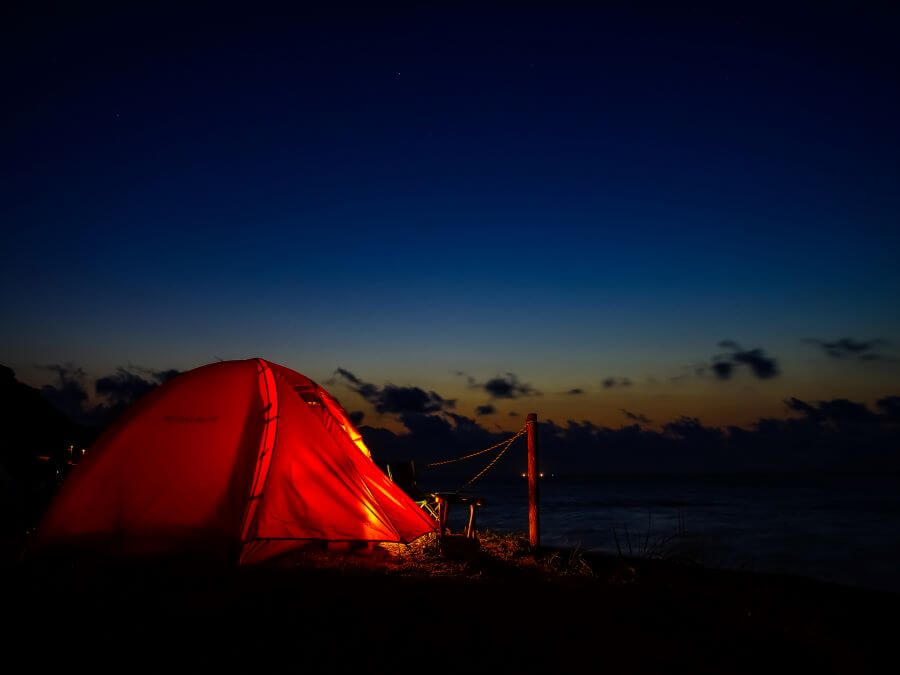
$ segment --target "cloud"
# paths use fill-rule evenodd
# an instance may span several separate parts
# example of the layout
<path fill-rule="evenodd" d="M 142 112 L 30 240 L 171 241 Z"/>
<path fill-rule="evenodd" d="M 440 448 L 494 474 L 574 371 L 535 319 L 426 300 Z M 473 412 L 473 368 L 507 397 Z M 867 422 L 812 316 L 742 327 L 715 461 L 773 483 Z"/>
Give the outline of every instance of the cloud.
<path fill-rule="evenodd" d="M 627 387 L 632 385 L 632 381 L 628 378 L 620 378 L 608 377 L 602 381 L 602 386 L 607 389 L 615 387 Z"/>
<path fill-rule="evenodd" d="M 364 418 L 366 414 L 362 411 L 353 411 L 348 414 L 349 419 L 354 426 L 360 425 Z"/>
<path fill-rule="evenodd" d="M 99 378 L 95 382 L 95 390 L 98 395 L 105 399 L 105 403 L 100 403 L 88 413 L 100 425 L 105 424 L 119 416 L 126 409 L 136 401 L 169 380 L 178 375 L 179 371 L 174 369 L 160 370 L 131 366 L 117 368 L 115 373 Z M 137 373 L 143 373 L 144 377 Z"/>
<path fill-rule="evenodd" d="M 400 415 L 400 420 L 412 434 L 429 437 L 443 436 L 448 435 L 452 428 L 450 423 L 443 416 L 427 414 L 418 412 L 405 412 Z"/>
<path fill-rule="evenodd" d="M 843 425 L 850 424 L 857 424 L 873 422 L 876 420 L 876 416 L 865 404 L 852 401 L 845 399 L 834 399 L 830 401 L 822 401 L 818 402 L 818 409 L 824 419 Z"/>
<path fill-rule="evenodd" d="M 462 433 L 469 434 L 483 434 L 486 430 L 479 425 L 476 421 L 463 415 L 451 412 L 445 414 L 449 419 L 453 421 L 456 430 Z"/>
<path fill-rule="evenodd" d="M 343 368 L 338 367 L 334 374 L 343 378 L 351 385 L 351 389 L 355 391 L 368 401 L 372 402 L 373 399 L 377 398 L 379 390 L 377 386 L 373 384 L 364 382 L 357 377 L 351 372 Z"/>
<path fill-rule="evenodd" d="M 434 391 L 426 391 L 417 387 L 401 387 L 389 384 L 383 387 L 371 400 L 377 413 L 405 413 L 409 412 L 420 413 L 434 412 L 455 407 L 455 400 L 448 400 L 444 399 Z"/>
<path fill-rule="evenodd" d="M 887 396 L 876 401 L 876 407 L 880 409 L 889 421 L 900 422 L 900 396 Z"/>
<path fill-rule="evenodd" d="M 720 379 L 730 379 L 734 370 L 734 364 L 729 361 L 715 361 L 711 367 L 716 376 Z"/>
<path fill-rule="evenodd" d="M 883 360 L 889 359 L 874 350 L 890 345 L 888 341 L 883 339 L 861 340 L 845 337 L 831 341 L 812 338 L 803 341 L 807 343 L 817 345 L 829 358 L 838 359 L 854 359 L 866 361 Z"/>
<path fill-rule="evenodd" d="M 478 383 L 476 379 L 470 375 L 463 371 L 457 370 L 454 374 L 458 376 L 466 378 L 468 388 L 475 389 L 481 388 L 482 385 Z"/>
<path fill-rule="evenodd" d="M 525 396 L 540 396 L 542 393 L 529 384 L 521 382 L 516 374 L 508 372 L 490 379 L 483 383 L 480 382 L 470 375 L 463 371 L 455 371 L 455 375 L 465 378 L 469 389 L 481 389 L 495 399 L 513 399 Z"/>
<path fill-rule="evenodd" d="M 583 389 L 579 388 L 573 388 L 564 393 L 568 395 L 581 395 L 585 393 Z"/>
<path fill-rule="evenodd" d="M 505 375 L 495 377 L 489 380 L 482 385 L 483 389 L 493 398 L 498 399 L 514 399 L 523 396 L 540 396 L 540 392 L 535 389 L 529 384 L 521 382 L 515 374 L 511 373 L 506 373 Z"/>
<path fill-rule="evenodd" d="M 355 391 L 372 405 L 377 413 L 381 414 L 388 413 L 401 415 L 407 413 L 428 413 L 446 410 L 454 408 L 456 403 L 455 399 L 445 399 L 433 391 L 426 391 L 418 387 L 404 387 L 388 384 L 382 387 L 363 381 L 350 371 L 342 368 L 337 368 L 334 374 L 343 378 L 351 389 Z"/>
<path fill-rule="evenodd" d="M 811 404 L 793 397 L 785 401 L 786 406 L 792 411 L 801 413 L 808 419 L 816 423 L 825 422 L 842 426 L 872 423 L 879 421 L 879 417 L 869 409 L 865 404 L 851 401 L 847 399 L 833 399 L 829 401 L 821 401 Z M 877 405 L 889 413 L 891 408 L 890 396 L 888 399 L 881 399 Z"/>
<path fill-rule="evenodd" d="M 476 407 L 475 411 L 477 416 L 481 416 L 492 415 L 496 413 L 496 408 L 490 404 L 482 405 Z"/>
<path fill-rule="evenodd" d="M 48 401 L 72 419 L 78 421 L 84 421 L 84 405 L 89 398 L 84 383 L 86 379 L 85 370 L 70 363 L 65 365 L 57 364 L 47 365 L 40 368 L 54 372 L 57 380 L 52 384 L 46 385 L 41 388 L 41 392 Z"/>
<path fill-rule="evenodd" d="M 788 409 L 811 417 L 818 416 L 815 407 L 801 400 L 794 397 L 792 397 L 784 401 L 784 402 Z"/>
<path fill-rule="evenodd" d="M 335 370 L 335 374 L 340 375 L 352 384 L 360 386 L 364 384 L 358 377 L 351 372 L 343 368 L 339 367 Z"/>
<path fill-rule="evenodd" d="M 650 424 L 652 421 L 642 414 L 629 411 L 625 409 L 619 409 L 625 417 L 634 421 L 645 424 Z"/>
<path fill-rule="evenodd" d="M 659 432 L 634 424 L 616 429 L 570 420 L 560 427 L 549 420 L 541 423 L 541 460 L 548 470 L 560 473 L 669 472 L 720 471 L 900 471 L 900 396 L 889 396 L 878 400 L 875 413 L 862 403 L 846 399 L 835 399 L 811 403 L 794 398 L 785 401 L 790 409 L 801 412 L 801 416 L 782 419 L 761 418 L 746 428 L 733 426 L 724 428 L 704 425 L 698 417 L 682 416 L 665 424 Z"/>
<path fill-rule="evenodd" d="M 665 424 L 663 428 L 663 434 L 686 442 L 696 449 L 716 444 L 721 440 L 723 433 L 721 429 L 714 427 L 705 427 L 698 418 L 683 416 L 676 420 Z"/>
<path fill-rule="evenodd" d="M 144 379 L 139 375 L 120 366 L 114 374 L 99 378 L 95 381 L 95 389 L 97 394 L 103 396 L 113 405 L 128 405 L 158 386 L 160 382 Z"/>
<path fill-rule="evenodd" d="M 114 373 L 97 378 L 94 383 L 94 392 L 104 400 L 90 408 L 87 404 L 89 399 L 86 384 L 87 376 L 82 368 L 69 364 L 44 366 L 56 374 L 56 383 L 45 385 L 41 390 L 43 396 L 74 420 L 80 423 L 92 426 L 103 426 L 109 423 L 134 402 L 160 385 L 170 380 L 180 373 L 175 369 L 166 369 L 160 370 L 135 366 L 119 366 Z"/>
<path fill-rule="evenodd" d="M 136 371 L 148 376 L 159 383 L 163 384 L 178 375 L 180 371 L 176 369 L 172 369 L 158 370 L 150 368 L 146 368 L 137 366 L 129 366 L 126 370 Z"/>
<path fill-rule="evenodd" d="M 721 348 L 730 350 L 730 354 L 721 354 L 713 357 L 711 367 L 715 375 L 720 379 L 726 380 L 731 378 L 738 367 L 747 366 L 754 376 L 760 379 L 770 379 L 778 376 L 780 372 L 777 360 L 765 354 L 764 350 L 757 348 L 744 351 L 734 340 L 722 340 L 717 344 Z"/>
<path fill-rule="evenodd" d="M 646 427 L 652 421 L 642 413 L 620 408 L 628 424 L 619 428 L 604 427 L 588 421 L 568 420 L 560 426 L 550 420 L 540 422 L 542 467 L 556 473 L 731 471 L 899 471 L 900 463 L 900 395 L 879 398 L 873 406 L 844 398 L 810 402 L 794 397 L 785 400 L 786 409 L 794 414 L 783 418 L 761 418 L 747 428 L 706 426 L 698 417 L 682 416 L 664 423 L 659 431 Z M 338 374 L 355 388 L 378 393 L 373 400 L 385 409 L 405 409 L 396 414 L 404 429 L 403 433 L 361 425 L 360 429 L 378 459 L 413 458 L 422 472 L 428 462 L 480 450 L 510 436 L 510 431 L 488 430 L 473 419 L 452 411 L 442 397 L 417 387 L 375 387 L 351 374 Z M 108 423 L 127 401 L 145 394 L 165 378 L 164 371 L 122 368 L 98 380 L 97 390 L 106 400 L 89 409 L 85 373 L 75 365 L 49 365 L 55 379 L 44 391 L 59 400 L 73 402 L 84 417 Z M 445 470 L 457 478 L 435 481 L 435 485 L 453 488 L 485 465 L 479 461 L 449 465 Z M 513 448 L 490 474 L 508 478 L 521 471 L 523 448 Z M 478 408 L 477 414 L 496 414 L 496 408 L 489 402 Z M 364 415 L 359 410 L 350 415 L 353 422 L 360 425 Z M 751 368 L 745 362 L 734 367 Z M 516 416 L 515 410 L 504 415 Z"/>
<path fill-rule="evenodd" d="M 760 379 L 768 379 L 779 375 L 779 370 L 777 362 L 774 358 L 767 357 L 761 349 L 751 349 L 753 350 L 735 352 L 732 356 L 735 363 L 749 366 L 754 375 Z"/>
<path fill-rule="evenodd" d="M 490 446 L 502 439 L 510 436 L 510 432 L 492 432 L 479 425 L 475 420 L 453 412 L 425 413 L 404 413 L 398 417 L 408 432 L 399 434 L 388 430 L 366 426 L 360 427 L 360 431 L 376 458 L 381 461 L 399 458 L 416 460 L 417 470 L 424 472 L 428 462 L 460 455 Z M 477 461 L 453 464 L 441 469 L 441 474 L 471 475 L 485 464 Z M 451 486 L 443 482 L 444 487 L 458 487 L 455 480 Z"/>

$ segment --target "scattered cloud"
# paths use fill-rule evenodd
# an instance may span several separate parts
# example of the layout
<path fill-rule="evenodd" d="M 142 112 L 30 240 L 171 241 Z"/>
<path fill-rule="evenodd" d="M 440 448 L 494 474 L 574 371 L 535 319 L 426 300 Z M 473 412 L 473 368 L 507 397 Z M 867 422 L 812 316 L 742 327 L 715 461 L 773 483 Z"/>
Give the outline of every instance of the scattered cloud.
<path fill-rule="evenodd" d="M 180 371 L 176 369 L 172 369 L 158 370 L 150 368 L 145 368 L 137 366 L 129 366 L 127 370 L 133 370 L 148 376 L 159 383 L 163 384 L 178 375 Z"/>
<path fill-rule="evenodd" d="M 415 412 L 424 413 L 455 408 L 455 399 L 445 399 L 433 391 L 426 391 L 416 387 L 401 387 L 389 384 L 383 387 L 372 401 L 377 413 L 394 413 Z"/>
<path fill-rule="evenodd" d="M 351 387 L 355 391 L 365 399 L 369 401 L 377 397 L 379 389 L 376 385 L 364 382 L 358 378 L 351 372 L 339 366 L 335 371 L 334 375 L 342 377 Z"/>
<path fill-rule="evenodd" d="M 94 391 L 102 401 L 92 406 L 88 405 L 89 397 L 86 384 L 88 378 L 84 370 L 71 364 L 62 365 L 56 364 L 42 367 L 56 373 L 56 381 L 41 388 L 44 397 L 74 420 L 80 423 L 92 426 L 106 425 L 134 402 L 157 387 L 179 374 L 177 369 L 168 369 L 160 370 L 135 366 L 120 366 L 111 374 L 97 378 L 94 383 Z"/>
<path fill-rule="evenodd" d="M 636 422 L 646 424 L 650 424 L 652 421 L 644 415 L 639 413 L 635 413 L 624 409 L 620 409 L 624 416 L 629 419 Z"/>
<path fill-rule="evenodd" d="M 583 389 L 579 388 L 573 388 L 564 393 L 568 395 L 582 395 L 585 393 Z"/>
<path fill-rule="evenodd" d="M 128 405 L 158 386 L 161 382 L 152 377 L 147 379 L 120 366 L 114 374 L 99 378 L 95 382 L 96 393 L 104 397 L 113 405 Z"/>
<path fill-rule="evenodd" d="M 343 368 L 336 368 L 335 375 L 341 377 L 349 387 L 373 405 L 376 412 L 380 414 L 388 413 L 400 415 L 410 413 L 417 413 L 421 414 L 448 410 L 454 408 L 456 403 L 456 399 L 445 399 L 433 391 L 427 391 L 417 387 L 404 387 L 388 384 L 382 387 L 363 381 L 351 372 Z"/>
<path fill-rule="evenodd" d="M 663 427 L 663 435 L 671 437 L 685 442 L 695 449 L 705 448 L 719 443 L 725 434 L 720 428 L 704 426 L 699 418 L 683 416 L 673 421 L 666 423 Z"/>
<path fill-rule="evenodd" d="M 845 398 L 809 402 L 795 397 L 784 400 L 787 410 L 794 414 L 783 418 L 761 418 L 747 427 L 717 427 L 704 425 L 699 418 L 682 416 L 668 422 L 658 431 L 645 427 L 652 421 L 644 414 L 623 408 L 619 411 L 631 424 L 614 429 L 585 421 L 568 420 L 561 426 L 548 419 L 541 423 L 542 460 L 549 471 L 561 472 L 673 471 L 862 470 L 873 471 L 900 471 L 900 395 L 881 397 L 872 406 Z M 482 449 L 510 436 L 510 431 L 488 430 L 473 419 L 454 412 L 440 396 L 416 387 L 376 387 L 349 373 L 339 375 L 358 391 L 375 392 L 372 399 L 384 409 L 402 410 L 397 416 L 405 428 L 404 434 L 363 425 L 361 430 L 377 458 L 402 457 L 430 461 Z M 88 409 L 87 376 L 78 366 L 55 364 L 46 368 L 56 376 L 54 382 L 44 388 L 44 395 L 57 402 L 74 403 L 83 416 L 107 422 L 125 401 L 145 394 L 165 378 L 164 372 L 123 367 L 98 380 L 98 392 L 106 401 Z M 497 465 L 498 475 L 510 475 L 521 470 L 521 447 Z M 363 419 L 361 411 L 354 411 L 350 420 L 359 425 Z M 471 475 L 471 464 L 455 470 Z M 476 411 L 488 415 L 486 408 L 495 406 L 487 403 Z M 752 367 L 745 362 L 737 362 L 735 368 Z M 514 410 L 505 415 L 517 416 Z"/>
<path fill-rule="evenodd" d="M 739 366 L 746 366 L 757 379 L 769 379 L 778 376 L 780 372 L 777 360 L 766 355 L 764 350 L 758 348 L 746 350 L 741 349 L 737 342 L 730 340 L 724 340 L 717 343 L 720 348 L 729 350 L 729 353 L 713 356 L 711 367 L 715 375 L 720 379 L 726 380 L 731 378 Z"/>
<path fill-rule="evenodd" d="M 888 420 L 894 422 L 900 422 L 900 396 L 889 396 L 876 401 L 876 407 L 879 408 Z"/>
<path fill-rule="evenodd" d="M 495 377 L 489 380 L 482 385 L 483 389 L 493 398 L 498 399 L 513 399 L 525 396 L 538 396 L 542 394 L 529 384 L 521 382 L 515 374 L 509 372 L 504 375 Z"/>
<path fill-rule="evenodd" d="M 889 341 L 883 339 L 861 340 L 846 337 L 831 341 L 812 338 L 803 341 L 818 346 L 827 357 L 835 359 L 853 359 L 865 361 L 884 360 L 890 360 L 889 358 L 876 351 L 890 345 Z"/>
<path fill-rule="evenodd" d="M 389 460 L 393 458 L 414 459 L 423 472 L 428 462 L 452 457 L 493 445 L 501 438 L 508 437 L 510 432 L 490 431 L 471 418 L 453 412 L 429 413 L 403 413 L 399 419 L 406 428 L 406 433 L 395 433 L 387 429 L 363 426 L 360 430 L 368 446 L 379 460 Z M 469 462 L 451 465 L 442 471 L 470 475 L 484 464 Z"/>
<path fill-rule="evenodd" d="M 475 389 L 482 388 L 475 378 L 463 371 L 457 370 L 454 374 L 458 376 L 466 378 L 468 388 Z"/>
<path fill-rule="evenodd" d="M 622 377 L 623 378 L 608 377 L 602 381 L 602 386 L 607 389 L 615 387 L 627 387 L 632 385 L 632 381 L 628 378 Z"/>
<path fill-rule="evenodd" d="M 455 371 L 455 375 L 465 378 L 469 389 L 481 389 L 495 399 L 513 399 L 525 396 L 540 396 L 542 393 L 527 383 L 521 382 L 516 374 L 508 372 L 490 379 L 482 383 L 475 378 L 463 371 Z"/>
<path fill-rule="evenodd" d="M 811 404 L 796 398 L 786 399 L 785 404 L 790 410 L 800 413 L 810 420 L 819 423 L 828 423 L 840 426 L 856 425 L 876 422 L 880 418 L 877 414 L 871 411 L 865 404 L 851 401 L 847 399 L 833 399 L 829 401 L 821 401 Z M 890 412 L 890 402 L 883 403 L 891 399 L 882 399 L 876 405 Z"/>
<path fill-rule="evenodd" d="M 734 363 L 727 361 L 716 361 L 711 366 L 712 369 L 716 376 L 721 379 L 730 379 L 734 370 Z"/>
<path fill-rule="evenodd" d="M 735 363 L 747 365 L 758 379 L 768 379 L 776 376 L 780 373 L 777 362 L 774 358 L 767 357 L 761 349 L 753 349 L 751 350 L 734 352 L 732 356 Z"/>
<path fill-rule="evenodd" d="M 797 398 L 792 397 L 784 401 L 787 408 L 792 411 L 801 413 L 811 417 L 815 415 L 815 407 Z"/>
<path fill-rule="evenodd" d="M 476 407 L 475 411 L 477 416 L 481 416 L 492 415 L 496 413 L 496 408 L 490 404 L 482 405 Z"/>
<path fill-rule="evenodd" d="M 84 406 L 88 399 L 88 394 L 85 386 L 86 374 L 83 369 L 70 363 L 66 364 L 53 364 L 40 367 L 56 374 L 55 382 L 41 388 L 41 392 L 47 400 L 60 410 L 76 421 L 83 421 L 84 413 Z"/>
<path fill-rule="evenodd" d="M 418 412 L 404 412 L 399 416 L 401 421 L 411 434 L 429 437 L 438 437 L 448 435 L 452 428 L 451 424 L 442 415 L 435 415 Z"/>

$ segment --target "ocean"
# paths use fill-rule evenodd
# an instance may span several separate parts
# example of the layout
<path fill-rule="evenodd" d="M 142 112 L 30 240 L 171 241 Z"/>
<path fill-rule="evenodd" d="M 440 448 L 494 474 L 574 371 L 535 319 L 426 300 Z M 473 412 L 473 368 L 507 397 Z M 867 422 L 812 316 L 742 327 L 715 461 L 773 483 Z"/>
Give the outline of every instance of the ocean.
<path fill-rule="evenodd" d="M 860 587 L 900 592 L 900 475 L 872 475 L 655 475 L 582 478 L 546 478 L 541 481 L 541 540 L 545 545 L 573 547 L 606 552 L 692 560 L 705 566 L 799 575 Z M 485 481 L 469 491 L 484 496 L 488 502 L 478 512 L 478 527 L 507 532 L 527 532 L 527 482 L 523 479 Z M 451 526 L 465 514 L 452 514 Z"/>

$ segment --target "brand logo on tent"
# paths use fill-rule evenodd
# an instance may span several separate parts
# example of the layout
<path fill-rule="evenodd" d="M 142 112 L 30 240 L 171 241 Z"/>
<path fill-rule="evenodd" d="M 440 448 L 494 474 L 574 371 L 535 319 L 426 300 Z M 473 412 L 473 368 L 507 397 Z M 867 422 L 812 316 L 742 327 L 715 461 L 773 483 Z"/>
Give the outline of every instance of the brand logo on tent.
<path fill-rule="evenodd" d="M 168 415 L 163 418 L 167 422 L 182 424 L 200 424 L 213 423 L 219 421 L 219 416 L 215 415 L 209 416 L 182 416 Z"/>

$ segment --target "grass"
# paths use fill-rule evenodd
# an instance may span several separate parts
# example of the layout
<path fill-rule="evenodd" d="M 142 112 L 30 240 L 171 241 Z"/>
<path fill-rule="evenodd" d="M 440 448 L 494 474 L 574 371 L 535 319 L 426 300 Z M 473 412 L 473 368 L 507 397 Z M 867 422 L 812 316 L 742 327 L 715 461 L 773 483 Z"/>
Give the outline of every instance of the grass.
<path fill-rule="evenodd" d="M 648 511 L 647 529 L 642 533 L 631 533 L 627 524 L 623 524 L 621 532 L 614 525 L 612 532 L 619 558 L 638 558 L 648 560 L 667 560 L 675 562 L 694 564 L 699 564 L 699 553 L 686 549 L 684 545 L 689 540 L 684 512 L 679 510 L 676 517 L 677 522 L 675 531 L 666 533 L 654 533 L 652 512 Z"/>
<path fill-rule="evenodd" d="M 574 576 L 589 577 L 594 575 L 580 548 L 563 551 L 551 549 L 536 553 L 531 550 L 527 537 L 520 533 L 503 533 L 487 530 L 479 533 L 477 549 L 448 554 L 446 548 L 442 551 L 437 535 L 426 535 L 410 545 L 393 549 L 393 563 L 390 568 L 391 572 L 402 575 L 457 576 L 469 578 L 486 578 L 520 576 L 540 576 L 549 579 Z"/>

